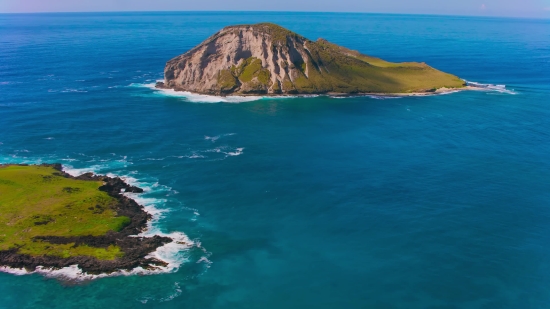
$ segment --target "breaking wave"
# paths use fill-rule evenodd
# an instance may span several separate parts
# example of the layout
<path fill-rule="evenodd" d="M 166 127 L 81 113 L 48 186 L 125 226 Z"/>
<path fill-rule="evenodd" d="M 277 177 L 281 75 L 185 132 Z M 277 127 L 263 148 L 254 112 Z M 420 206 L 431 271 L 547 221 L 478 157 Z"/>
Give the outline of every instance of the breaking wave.
<path fill-rule="evenodd" d="M 256 101 L 266 99 L 272 100 L 275 99 L 289 99 L 301 97 L 314 97 L 317 95 L 307 96 L 286 96 L 288 95 L 280 96 L 219 96 L 198 94 L 186 91 L 176 91 L 172 89 L 160 89 L 155 87 L 156 83 L 133 83 L 128 86 L 131 87 L 148 88 L 154 91 L 154 94 L 167 97 L 175 97 L 182 98 L 189 102 L 196 103 L 240 103 Z"/>
<path fill-rule="evenodd" d="M 63 170 L 74 177 L 89 172 L 96 174 L 104 174 L 110 177 L 119 177 L 129 184 L 143 189 L 145 193 L 122 193 L 144 207 L 145 211 L 151 214 L 153 218 L 149 221 L 145 230 L 135 237 L 151 237 L 156 235 L 170 238 L 174 240 L 162 246 L 149 254 L 145 258 L 154 258 L 166 262 L 167 266 L 157 266 L 151 269 L 146 269 L 139 267 L 129 270 L 121 270 L 106 274 L 89 274 L 83 271 L 76 265 L 58 269 L 47 268 L 39 266 L 33 272 L 22 269 L 0 266 L 0 271 L 17 275 L 23 275 L 36 273 L 47 277 L 76 282 L 114 276 L 149 275 L 176 272 L 181 265 L 189 260 L 189 249 L 196 247 L 206 253 L 199 241 L 192 240 L 185 234 L 181 232 L 173 232 L 167 233 L 161 230 L 158 223 L 171 210 L 162 207 L 167 203 L 167 198 L 158 198 L 159 195 L 168 196 L 178 194 L 172 188 L 158 183 L 155 179 L 138 179 L 135 171 L 124 174 L 116 174 L 106 171 L 120 169 L 128 166 L 132 163 L 127 161 L 125 156 L 118 160 L 112 160 L 105 163 L 82 168 L 78 168 L 68 165 L 63 165 Z M 45 161 L 51 162 L 60 160 L 48 160 L 19 159 L 11 156 L 0 158 L 0 163 L 16 163 L 39 164 Z M 195 219 L 199 215 L 198 210 L 189 208 L 193 211 Z M 78 159 L 66 158 L 61 160 L 76 160 Z"/>
<path fill-rule="evenodd" d="M 232 151 L 225 153 L 229 156 L 237 156 L 242 154 L 244 149 L 245 148 L 236 148 L 236 150 L 231 152 Z"/>
<path fill-rule="evenodd" d="M 185 91 L 177 91 L 170 89 L 160 89 L 155 87 L 156 83 L 150 83 L 148 84 L 132 84 L 129 86 L 145 87 L 154 90 L 156 94 L 159 94 L 163 96 L 183 98 L 187 100 L 186 101 L 194 103 L 239 103 L 255 101 L 259 100 L 263 98 L 262 96 L 225 96 L 227 97 L 207 95 L 197 94 Z"/>
<path fill-rule="evenodd" d="M 213 142 L 215 142 L 219 139 L 223 137 L 236 135 L 236 133 L 225 133 L 227 134 L 223 134 L 214 136 L 205 136 L 204 138 L 205 140 L 209 140 Z"/>
<path fill-rule="evenodd" d="M 513 90 L 507 89 L 505 85 L 486 84 L 475 82 L 465 80 L 466 84 L 471 87 L 476 88 L 480 90 L 494 91 L 502 93 L 510 94 L 514 95 L 519 94 Z"/>
<path fill-rule="evenodd" d="M 152 83 L 133 83 L 128 86 L 130 87 L 147 88 L 153 90 L 153 95 L 158 96 L 173 97 L 184 98 L 187 102 L 198 103 L 241 103 L 262 100 L 287 99 L 300 98 L 313 98 L 323 96 L 334 99 L 340 99 L 366 97 L 373 99 L 379 99 L 383 100 L 388 99 L 400 99 L 409 95 L 395 95 L 373 94 L 341 95 L 315 95 L 292 95 L 270 96 L 219 96 L 199 94 L 186 91 L 176 91 L 172 89 L 164 89 L 156 88 L 156 82 Z M 486 84 L 464 80 L 468 86 L 478 90 L 496 91 L 500 93 L 517 94 L 517 92 L 506 88 L 506 85 L 502 85 Z M 460 89 L 445 91 L 426 95 L 443 95 L 455 93 L 461 91 Z M 422 96 L 427 94 L 418 94 Z"/>

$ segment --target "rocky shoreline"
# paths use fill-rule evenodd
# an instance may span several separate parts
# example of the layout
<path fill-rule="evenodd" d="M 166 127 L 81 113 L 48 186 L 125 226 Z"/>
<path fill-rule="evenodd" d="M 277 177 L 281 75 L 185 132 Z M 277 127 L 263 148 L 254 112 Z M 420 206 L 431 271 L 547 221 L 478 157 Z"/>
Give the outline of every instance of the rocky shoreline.
<path fill-rule="evenodd" d="M 77 265 L 84 272 L 88 274 L 107 274 L 123 270 L 128 271 L 140 267 L 146 270 L 152 270 L 167 266 L 167 262 L 147 256 L 158 248 L 173 241 L 172 238 L 159 236 L 145 237 L 135 236 L 146 230 L 148 221 L 152 219 L 151 214 L 147 213 L 142 206 L 132 199 L 125 196 L 123 192 L 142 193 L 143 189 L 127 184 L 120 177 L 115 178 L 87 173 L 75 177 L 63 171 L 61 164 L 41 164 L 41 166 L 51 167 L 57 170 L 57 176 L 78 180 L 93 181 L 103 181 L 104 183 L 99 189 L 119 201 L 114 209 L 118 216 L 127 216 L 131 222 L 118 232 L 111 231 L 104 235 L 98 236 L 74 236 L 70 237 L 48 236 L 35 237 L 36 241 L 44 241 L 54 244 L 67 244 L 74 243 L 74 246 L 85 245 L 101 248 L 106 248 L 113 245 L 120 247 L 124 255 L 113 260 L 102 260 L 88 256 L 79 256 L 66 258 L 46 255 L 34 256 L 18 253 L 16 248 L 8 250 L 0 251 L 0 267 L 6 267 L 18 269 L 24 269 L 29 272 L 35 271 L 40 266 L 47 269 L 57 269 Z M 24 164 L 3 164 L 0 168 L 11 165 L 26 165 Z"/>
<path fill-rule="evenodd" d="M 329 92 L 309 93 L 305 94 L 301 93 L 293 94 L 254 93 L 221 93 L 197 92 L 187 91 L 194 94 L 203 95 L 210 95 L 222 97 L 232 96 L 253 97 L 257 96 L 268 97 L 301 97 L 322 96 L 326 96 L 342 98 L 363 96 L 380 97 L 392 97 L 394 98 L 420 96 L 429 96 L 445 94 L 459 91 L 474 90 L 485 90 L 488 88 L 471 84 L 466 84 L 468 85 L 458 88 L 448 88 L 444 87 L 436 89 L 432 89 L 421 92 L 399 93 L 369 93 L 357 92 L 355 93 Z M 163 82 L 155 82 L 155 89 L 166 90 L 172 90 L 178 92 L 183 92 L 187 90 L 177 90 L 169 87 Z"/>

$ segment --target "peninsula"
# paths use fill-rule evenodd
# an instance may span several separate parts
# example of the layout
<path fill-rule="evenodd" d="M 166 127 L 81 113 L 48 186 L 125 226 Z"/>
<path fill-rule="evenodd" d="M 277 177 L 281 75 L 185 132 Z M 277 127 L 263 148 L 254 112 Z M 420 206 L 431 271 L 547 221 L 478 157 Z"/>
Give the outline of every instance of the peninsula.
<path fill-rule="evenodd" d="M 142 189 L 126 184 L 122 179 L 96 175 L 89 173 L 74 177 L 62 171 L 61 164 L 44 164 L 40 165 L 0 165 L 0 267 L 22 268 L 32 272 L 39 266 L 45 268 L 56 269 L 76 265 L 84 272 L 91 274 L 101 274 L 124 270 L 129 271 L 138 267 L 148 270 L 166 266 L 166 262 L 147 256 L 161 246 L 174 241 L 170 238 L 158 236 L 146 237 L 136 236 L 146 229 L 148 220 L 152 219 L 142 206 L 121 193 L 125 192 L 142 193 Z"/>
<path fill-rule="evenodd" d="M 345 48 L 321 39 L 313 41 L 277 25 L 268 23 L 230 26 L 224 28 L 197 46 L 187 52 L 168 61 L 164 71 L 164 81 L 157 83 L 156 87 L 212 95 L 259 95 L 318 94 L 351 95 L 349 94 L 377 94 L 414 95 L 448 91 L 466 87 L 465 82 L 456 76 L 439 71 L 423 63 L 412 62 L 392 63 Z"/>

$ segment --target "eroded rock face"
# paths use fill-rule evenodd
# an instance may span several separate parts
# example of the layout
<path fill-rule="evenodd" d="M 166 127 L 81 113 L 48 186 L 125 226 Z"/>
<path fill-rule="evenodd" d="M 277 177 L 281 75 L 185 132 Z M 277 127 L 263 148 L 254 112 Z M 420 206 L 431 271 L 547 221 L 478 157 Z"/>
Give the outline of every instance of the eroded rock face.
<path fill-rule="evenodd" d="M 392 63 L 376 58 L 367 56 L 321 39 L 313 41 L 274 24 L 264 24 L 231 26 L 224 28 L 191 50 L 167 62 L 164 72 L 165 78 L 163 83 L 158 83 L 157 87 L 204 94 L 224 95 L 233 94 L 306 94 L 339 93 L 343 94 L 364 93 L 391 93 L 428 92 L 440 88 L 459 88 L 464 86 L 464 82 L 457 77 L 434 69 L 423 63 Z"/>
<path fill-rule="evenodd" d="M 190 51 L 169 61 L 165 69 L 165 86 L 177 90 L 182 90 L 200 93 L 229 93 L 233 92 L 248 93 L 276 93 L 291 92 L 294 88 L 283 83 L 287 80 L 293 80 L 303 74 L 295 65 L 303 63 L 308 54 L 305 46 L 307 39 L 275 25 L 267 24 L 232 26 L 223 29 Z"/>

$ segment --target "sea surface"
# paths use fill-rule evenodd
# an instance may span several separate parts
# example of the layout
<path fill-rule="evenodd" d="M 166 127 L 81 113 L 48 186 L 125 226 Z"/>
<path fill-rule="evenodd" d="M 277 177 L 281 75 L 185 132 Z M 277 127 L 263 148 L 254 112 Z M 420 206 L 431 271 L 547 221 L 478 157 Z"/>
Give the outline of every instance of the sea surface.
<path fill-rule="evenodd" d="M 36 274 L 26 275 L 0 274 L 0 308 L 286 308 L 463 309 L 550 308 L 550 20 L 406 15 L 305 13 L 96 13 L 0 15 L 0 163 L 63 163 L 70 173 L 92 172 L 122 176 L 148 191 L 138 201 L 157 212 L 153 229 L 166 234 L 184 232 L 194 245 L 169 257 L 181 265 L 172 272 L 155 275 L 121 276 L 74 283 Z M 491 90 L 397 99 L 366 97 L 222 98 L 156 91 L 150 86 L 163 77 L 164 62 L 185 52 L 226 25 L 274 21 L 311 39 L 321 38 L 389 61 L 421 61 L 470 81 L 501 86 Z"/>

